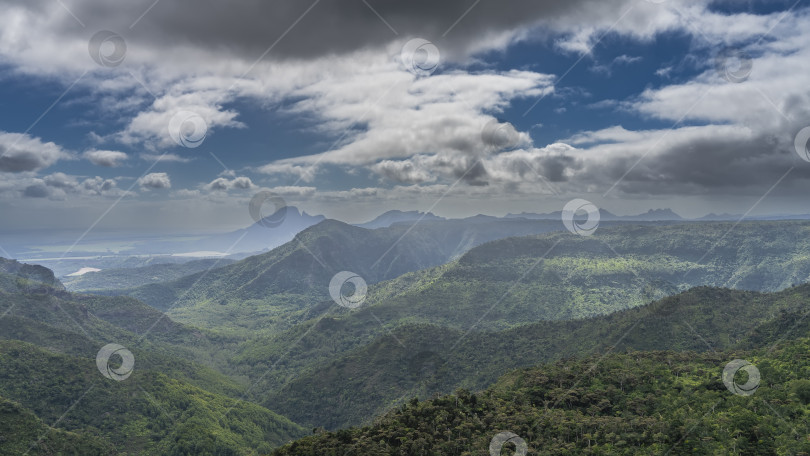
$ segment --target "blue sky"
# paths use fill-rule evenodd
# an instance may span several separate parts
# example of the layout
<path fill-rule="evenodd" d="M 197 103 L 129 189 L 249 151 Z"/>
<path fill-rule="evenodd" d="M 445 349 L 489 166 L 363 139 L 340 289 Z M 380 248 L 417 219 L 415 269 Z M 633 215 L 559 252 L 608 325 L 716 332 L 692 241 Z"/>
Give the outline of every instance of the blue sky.
<path fill-rule="evenodd" d="M 427 210 L 446 216 L 556 211 L 572 198 L 584 198 L 615 213 L 636 213 L 665 206 L 693 218 L 709 213 L 806 213 L 810 165 L 793 144 L 798 131 L 810 124 L 807 76 L 810 72 L 810 6 L 798 1 L 666 1 L 624 0 L 609 4 L 591 0 L 538 2 L 449 1 L 438 9 L 421 0 L 407 5 L 391 2 L 237 2 L 227 9 L 208 1 L 183 9 L 182 2 L 133 1 L 117 8 L 96 0 L 7 2 L 0 48 L 0 230 L 137 230 L 158 232 L 232 229 L 249 224 L 248 201 L 257 191 L 270 190 L 301 209 L 356 223 L 391 208 Z M 414 60 L 436 57 L 422 73 L 412 71 Z M 423 46 L 418 57 L 402 51 L 415 41 Z M 124 62 L 104 61 L 119 49 Z M 94 48 L 93 35 L 108 38 Z M 196 124 L 199 139 L 187 130 Z"/>

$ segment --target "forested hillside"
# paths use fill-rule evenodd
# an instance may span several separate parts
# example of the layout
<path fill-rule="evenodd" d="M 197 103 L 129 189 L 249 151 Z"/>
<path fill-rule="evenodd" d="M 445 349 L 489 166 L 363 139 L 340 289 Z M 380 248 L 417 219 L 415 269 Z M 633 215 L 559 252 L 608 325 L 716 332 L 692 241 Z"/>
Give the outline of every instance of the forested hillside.
<path fill-rule="evenodd" d="M 18 447 L 28 445 L 32 454 L 260 454 L 301 435 L 304 430 L 293 422 L 258 405 L 240 400 L 247 389 L 241 384 L 194 359 L 215 360 L 226 344 L 221 340 L 210 340 L 197 330 L 175 323 L 154 309 L 131 298 L 78 295 L 64 291 L 58 282 L 45 283 L 32 280 L 38 278 L 51 279 L 45 268 L 33 270 L 38 274 L 28 274 L 30 268 L 17 275 L 0 272 L 0 301 L 4 305 L 0 324 L 0 391 L 7 435 L 0 431 L 0 454 L 18 454 Z M 98 360 L 102 348 L 111 342 L 127 346 L 134 362 L 124 380 L 106 379 Z M 107 369 L 123 369 L 123 359 L 108 359 Z M 42 434 L 29 439 L 31 433 Z M 207 350 L 207 356 L 196 356 Z"/>
<path fill-rule="evenodd" d="M 701 454 L 807 454 L 810 450 L 807 421 L 810 411 L 810 357 L 810 339 L 803 338 L 780 345 L 776 350 L 726 351 L 704 353 L 664 351 L 599 354 L 511 372 L 483 392 L 462 391 L 425 401 L 411 400 L 376 420 L 372 426 L 319 433 L 285 446 L 271 454 L 277 456 L 302 456 L 374 454 L 383 455 L 428 454 L 457 455 L 486 455 L 499 438 L 505 454 L 538 455 L 610 454 Z M 761 376 L 752 395 L 735 394 L 724 383 L 723 371 L 730 361 L 741 358 L 753 364 Z M 732 377 L 734 387 L 748 384 L 750 374 L 745 370 Z"/>
<path fill-rule="evenodd" d="M 402 326 L 357 347 L 334 359 L 336 348 L 352 346 L 354 333 L 347 331 L 339 320 L 322 320 L 304 350 L 305 358 L 318 358 L 321 363 L 311 364 L 282 388 L 271 393 L 264 401 L 298 422 L 333 429 L 370 422 L 372 418 L 412 397 L 426 398 L 436 393 L 448 393 L 459 387 L 475 390 L 484 389 L 509 370 L 564 358 L 588 356 L 593 353 L 630 350 L 713 351 L 766 346 L 779 340 L 810 333 L 810 319 L 799 318 L 810 311 L 810 284 L 775 293 L 760 293 L 711 288 L 698 288 L 636 308 L 608 315 L 579 320 L 540 322 L 501 331 L 467 332 L 434 325 L 419 324 Z M 263 353 L 261 347 L 253 346 L 257 353 Z"/>
<path fill-rule="evenodd" d="M 369 284 L 394 278 L 409 272 L 440 265 L 484 242 L 506 236 L 548 232 L 561 229 L 559 222 L 521 220 L 487 220 L 479 223 L 464 223 L 460 220 L 421 223 L 413 227 L 400 225 L 372 230 L 357 227 L 333 220 L 326 220 L 298 234 L 292 241 L 265 254 L 254 256 L 217 270 L 195 274 L 170 282 L 146 285 L 135 289 L 103 291 L 108 294 L 123 294 L 137 298 L 161 310 L 169 310 L 169 314 L 178 321 L 204 327 L 235 332 L 247 329 L 251 332 L 284 329 L 311 317 L 309 311 L 322 300 L 329 300 L 328 285 L 335 273 L 345 270 L 356 272 Z"/>

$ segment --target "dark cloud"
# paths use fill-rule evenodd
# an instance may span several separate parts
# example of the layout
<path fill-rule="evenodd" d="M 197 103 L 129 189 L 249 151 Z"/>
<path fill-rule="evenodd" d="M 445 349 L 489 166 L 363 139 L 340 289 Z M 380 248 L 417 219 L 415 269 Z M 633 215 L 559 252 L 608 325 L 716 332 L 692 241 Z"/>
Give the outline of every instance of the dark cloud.
<path fill-rule="evenodd" d="M 33 198 L 45 198 L 50 195 L 50 191 L 45 185 L 41 184 L 34 184 L 36 185 L 31 185 L 25 188 L 23 192 L 23 196 Z"/>
<path fill-rule="evenodd" d="M 66 158 L 67 154 L 58 146 L 51 142 L 46 143 L 37 138 L 32 137 L 26 134 L 0 132 L 0 172 L 10 172 L 14 173 L 38 170 L 50 166 L 61 158 Z"/>
<path fill-rule="evenodd" d="M 606 190 L 615 182 L 619 182 L 616 189 L 627 194 L 648 195 L 662 195 L 666 194 L 689 195 L 697 194 L 712 195 L 735 193 L 762 194 L 784 176 L 779 190 L 797 185 L 806 187 L 810 182 L 810 164 L 801 160 L 788 142 L 768 134 L 741 137 L 723 134 L 720 126 L 715 137 L 691 138 L 676 142 L 643 157 L 639 155 L 616 156 L 605 162 L 591 163 L 571 180 L 576 183 L 599 183 Z"/>
<path fill-rule="evenodd" d="M 551 182 L 563 182 L 568 180 L 568 175 L 573 172 L 582 168 L 582 163 L 574 158 L 569 156 L 558 155 L 545 157 L 540 160 L 540 173 Z"/>
<path fill-rule="evenodd" d="M 471 44 L 487 35 L 510 31 L 545 20 L 550 23 L 563 17 L 596 20 L 618 16 L 623 4 L 635 3 L 635 0 L 619 0 L 610 3 L 599 0 L 510 0 L 498 1 L 450 0 L 442 1 L 416 0 L 410 1 L 370 0 L 371 9 L 361 0 L 292 1 L 237 0 L 230 2 L 211 0 L 183 0 L 157 3 L 131 30 L 129 26 L 153 4 L 152 0 L 122 2 L 85 1 L 71 3 L 71 10 L 89 27 L 83 32 L 107 29 L 124 35 L 130 49 L 136 49 L 140 42 L 169 46 L 185 44 L 236 53 L 246 58 L 256 58 L 273 45 L 271 57 L 310 58 L 384 44 L 396 38 L 419 36 L 432 41 L 446 53 L 464 52 Z M 77 29 L 74 19 L 65 14 L 63 32 L 73 34 Z M 397 35 L 378 17 L 377 12 L 396 31 Z"/>

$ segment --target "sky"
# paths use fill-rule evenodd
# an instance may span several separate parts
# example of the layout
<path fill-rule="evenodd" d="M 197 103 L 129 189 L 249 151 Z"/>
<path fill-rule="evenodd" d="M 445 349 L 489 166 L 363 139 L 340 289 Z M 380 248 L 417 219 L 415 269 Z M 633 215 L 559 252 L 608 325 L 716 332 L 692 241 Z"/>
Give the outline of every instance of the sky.
<path fill-rule="evenodd" d="M 221 231 L 250 225 L 250 198 L 268 190 L 294 207 L 344 221 L 363 222 L 389 209 L 430 211 L 446 217 L 558 211 L 571 199 L 582 198 L 619 215 L 667 207 L 688 218 L 712 213 L 757 214 L 810 214 L 810 155 L 807 148 L 810 114 L 810 3 L 803 1 L 613 0 L 449 0 L 445 1 L 339 0 L 262 1 L 162 0 L 1 0 L 0 47 L 0 234 L 48 230 L 163 232 Z"/>

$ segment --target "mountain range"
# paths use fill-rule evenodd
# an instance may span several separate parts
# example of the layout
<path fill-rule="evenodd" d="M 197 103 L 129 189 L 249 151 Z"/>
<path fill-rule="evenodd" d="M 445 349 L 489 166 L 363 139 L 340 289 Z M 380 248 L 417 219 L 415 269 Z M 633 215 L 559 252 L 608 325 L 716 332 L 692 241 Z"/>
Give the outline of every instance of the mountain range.
<path fill-rule="evenodd" d="M 125 269 L 92 279 L 93 295 L 69 292 L 48 268 L 0 260 L 0 314 L 0 379 L 0 411 L 13 419 L 11 449 L 29 439 L 19 429 L 27 425 L 50 435 L 33 447 L 48 455 L 44 442 L 59 448 L 86 448 L 87 454 L 148 453 L 181 454 L 265 454 L 315 428 L 317 435 L 282 448 L 279 454 L 324 454 L 324 445 L 334 445 L 338 454 L 353 454 L 349 442 L 386 455 L 418 450 L 428 430 L 418 426 L 408 431 L 394 425 L 428 409 L 439 414 L 448 401 L 499 391 L 519 397 L 542 394 L 551 402 L 567 396 L 538 387 L 508 390 L 515 369 L 535 368 L 536 376 L 553 378 L 561 389 L 560 369 L 578 370 L 591 357 L 621 364 L 634 353 L 664 350 L 686 368 L 703 369 L 721 353 L 756 350 L 784 342 L 799 347 L 810 329 L 810 285 L 801 285 L 810 279 L 810 221 L 713 222 L 604 222 L 593 236 L 577 236 L 561 229 L 559 221 L 478 217 L 468 220 L 437 220 L 369 229 L 327 219 L 306 229 L 281 247 L 222 266 L 212 261 L 182 265 L 149 265 L 127 277 Z M 105 383 L 92 361 L 99 349 L 110 341 L 129 348 L 137 361 L 131 382 Z M 330 292 L 330 281 L 339 271 L 352 271 L 369 285 L 359 308 L 338 306 Z M 676 443 L 687 430 L 675 425 L 663 438 L 637 438 L 634 443 L 652 449 Z M 471 438 L 446 451 L 478 451 L 479 438 Z M 531 445 L 558 443 L 545 432 L 526 436 Z M 539 401 L 513 412 L 535 421 Z M 662 369 L 660 355 L 641 355 L 651 370 Z M 617 411 L 637 413 L 628 402 L 611 396 Z M 500 405 L 484 399 L 480 409 L 482 417 L 499 409 Z M 121 280 L 140 285 L 133 288 L 106 289 Z M 45 372 L 30 386 L 22 380 L 32 372 Z M 699 364 L 677 356 L 701 351 Z M 381 440 L 375 436 L 392 432 L 407 439 Z M 56 419 L 82 396 L 66 421 Z M 659 410 L 670 402 L 649 402 L 650 410 Z M 599 437 L 599 444 L 623 445 L 617 440 Z M 601 427 L 603 416 L 596 412 L 592 426 Z M 412 402 L 413 398 L 436 398 L 432 403 Z M 121 395 L 128 399 L 117 407 L 112 399 Z M 595 404 L 583 399 L 582 414 Z M 450 433 L 466 421 L 462 414 Z M 785 404 L 794 396 L 773 397 Z M 782 441 L 778 448 L 800 449 Z M 786 379 L 784 389 L 796 386 Z"/>
<path fill-rule="evenodd" d="M 368 230 L 328 220 L 306 230 L 285 246 L 231 265 L 169 282 L 109 293 L 127 294 L 168 312 L 172 319 L 244 339 L 229 362 L 229 369 L 252 376 L 254 399 L 306 425 L 333 428 L 364 422 L 407 396 L 451 391 L 455 386 L 484 387 L 503 371 L 566 354 L 582 354 L 574 347 L 598 348 L 587 343 L 590 334 L 605 334 L 604 326 L 629 329 L 630 323 L 616 323 L 617 313 L 700 286 L 718 286 L 760 291 L 777 291 L 808 281 L 810 266 L 807 222 L 743 222 L 730 231 L 731 223 L 606 224 L 592 237 L 580 237 L 564 231 L 486 241 L 449 261 L 458 247 L 458 235 L 450 237 L 452 249 L 437 245 L 437 227 L 447 227 L 448 221 Z M 327 292 L 331 277 L 340 270 L 350 270 L 365 278 L 370 287 L 363 307 L 351 311 L 336 305 Z M 426 360 L 459 350 L 449 361 L 458 375 L 428 388 L 404 366 Z M 483 226 L 504 234 L 503 226 L 537 231 L 551 226 L 549 221 L 514 220 L 467 224 L 469 232 L 481 235 Z M 524 343 L 493 352 L 480 347 L 500 347 L 503 339 Z M 580 332 L 571 329 L 571 321 L 597 321 Z M 374 265 L 388 251 L 396 261 L 378 269 Z M 768 316 L 780 306 L 769 304 L 758 310 Z M 350 403 L 343 400 L 324 408 L 317 405 L 356 395 Z M 492 357 L 514 361 L 503 365 L 486 361 Z M 435 257 L 433 268 L 415 260 Z M 706 334 L 724 334 L 718 330 L 720 321 Z M 657 345 L 640 346 L 666 348 L 666 339 Z M 701 321 L 690 321 L 693 328 L 703 327 Z M 257 365 L 262 375 L 249 374 Z M 748 322 L 762 322 L 749 315 Z M 524 332 L 533 338 L 516 337 Z M 738 330 L 751 330 L 750 323 Z"/>

